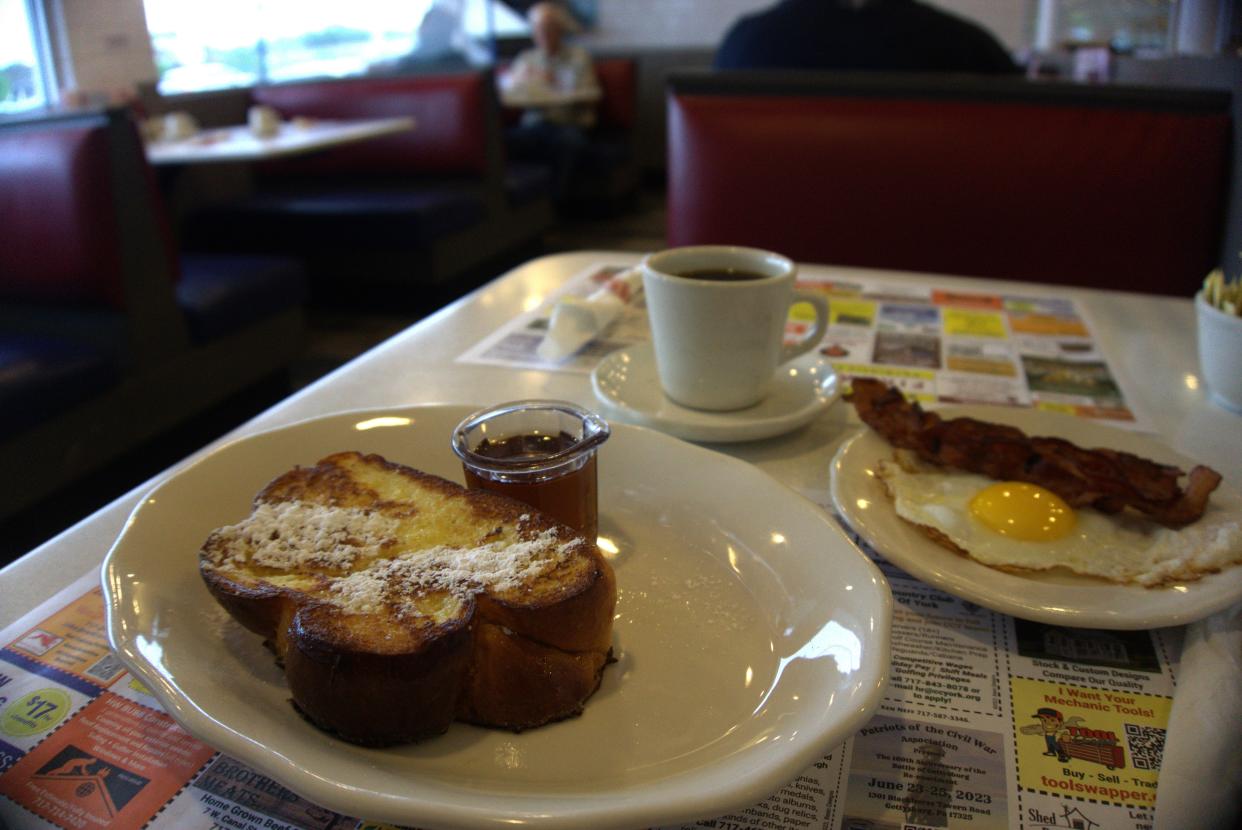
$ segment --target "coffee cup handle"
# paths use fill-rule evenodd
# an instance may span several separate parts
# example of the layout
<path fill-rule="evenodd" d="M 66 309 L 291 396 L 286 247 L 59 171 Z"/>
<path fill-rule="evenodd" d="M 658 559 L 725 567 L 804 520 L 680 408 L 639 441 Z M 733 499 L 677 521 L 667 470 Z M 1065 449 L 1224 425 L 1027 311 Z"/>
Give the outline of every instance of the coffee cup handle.
<path fill-rule="evenodd" d="M 829 307 L 826 298 L 820 294 L 795 290 L 792 305 L 803 302 L 809 303 L 815 309 L 816 319 L 812 330 L 796 343 L 783 345 L 779 363 L 783 364 L 802 354 L 806 353 L 817 346 L 826 334 L 829 320 Z"/>

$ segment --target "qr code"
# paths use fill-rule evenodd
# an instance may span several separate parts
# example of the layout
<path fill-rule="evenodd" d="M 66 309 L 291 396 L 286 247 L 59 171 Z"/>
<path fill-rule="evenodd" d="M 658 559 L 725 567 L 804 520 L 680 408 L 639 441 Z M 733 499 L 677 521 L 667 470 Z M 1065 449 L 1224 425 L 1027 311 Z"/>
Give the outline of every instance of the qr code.
<path fill-rule="evenodd" d="M 1167 729 L 1142 726 L 1126 723 L 1124 727 L 1133 767 L 1138 769 L 1153 770 L 1160 770 Z"/>

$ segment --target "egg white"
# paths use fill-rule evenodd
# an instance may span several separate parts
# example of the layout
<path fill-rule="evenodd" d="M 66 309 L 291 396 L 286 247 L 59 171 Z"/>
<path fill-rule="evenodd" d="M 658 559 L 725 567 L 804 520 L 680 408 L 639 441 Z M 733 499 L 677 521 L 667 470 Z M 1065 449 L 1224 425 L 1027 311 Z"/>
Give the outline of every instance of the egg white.
<path fill-rule="evenodd" d="M 978 562 L 997 568 L 1041 571 L 1061 567 L 1078 574 L 1152 587 L 1166 582 L 1195 579 L 1242 560 L 1242 524 L 1237 516 L 1210 504 L 1201 520 L 1179 529 L 1166 528 L 1131 511 L 1110 515 L 1088 508 L 1076 508 L 1077 523 L 1072 533 L 1052 541 L 1026 541 L 1007 537 L 987 527 L 972 515 L 968 506 L 974 495 L 996 481 L 986 477 L 903 460 L 903 464 L 880 460 L 876 470 L 900 518 L 939 534 Z"/>

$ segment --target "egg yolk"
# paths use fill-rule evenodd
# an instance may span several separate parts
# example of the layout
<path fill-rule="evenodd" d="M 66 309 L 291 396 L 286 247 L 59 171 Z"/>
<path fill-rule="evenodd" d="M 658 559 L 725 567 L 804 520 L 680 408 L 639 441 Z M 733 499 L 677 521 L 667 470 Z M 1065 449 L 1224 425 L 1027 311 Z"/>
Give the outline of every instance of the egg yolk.
<path fill-rule="evenodd" d="M 1002 482 L 988 486 L 975 494 L 969 504 L 970 513 L 988 528 L 1005 536 L 1026 541 L 1050 541 L 1064 537 L 1072 531 L 1076 523 L 1075 513 L 1058 495 L 1040 486 L 1022 482 Z"/>

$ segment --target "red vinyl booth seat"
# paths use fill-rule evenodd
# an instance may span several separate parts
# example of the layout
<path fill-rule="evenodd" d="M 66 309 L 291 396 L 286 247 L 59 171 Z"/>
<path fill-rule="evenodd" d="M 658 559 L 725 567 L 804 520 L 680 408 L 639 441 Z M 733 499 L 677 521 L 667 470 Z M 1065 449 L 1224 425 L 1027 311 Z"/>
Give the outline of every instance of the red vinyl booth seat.
<path fill-rule="evenodd" d="M 304 289 L 299 269 L 284 261 L 249 258 L 179 258 L 168 217 L 150 167 L 145 161 L 135 125 L 127 113 L 118 111 L 110 116 L 90 114 L 0 131 L 0 224 L 15 242 L 0 246 L 0 302 L 42 309 L 65 307 L 102 310 L 147 317 L 146 304 L 160 306 L 159 296 L 176 297 L 191 325 L 191 334 L 229 332 L 300 303 Z"/>
<path fill-rule="evenodd" d="M 855 79 L 723 73 L 674 79 L 669 100 L 669 244 L 732 243 L 766 247 L 808 261 L 1189 295 L 1220 257 L 1230 146 L 1229 94 L 1143 91 L 1100 88 L 1035 87 L 1012 81 L 928 81 L 883 77 L 859 84 Z"/>
<path fill-rule="evenodd" d="M 637 88 L 636 61 L 630 58 L 605 58 L 594 62 L 594 68 L 601 93 L 598 111 L 598 126 L 605 129 L 633 130 L 636 124 Z"/>
<path fill-rule="evenodd" d="M 471 72 L 454 74 L 338 80 L 254 88 L 252 95 L 254 103 L 271 106 L 287 118 L 299 116 L 328 119 L 355 119 L 413 116 L 417 126 L 412 130 L 265 167 L 265 172 L 327 173 L 401 175 L 450 174 L 485 175 L 489 170 L 489 133 L 487 97 L 494 95 L 488 73 Z"/>
<path fill-rule="evenodd" d="M 57 130 L 22 129 L 0 132 L 0 216 L 4 217 L 5 242 L 0 245 L 0 273 L 4 285 L 0 291 L 6 301 L 122 308 L 123 300 L 121 262 L 107 134 L 98 126 L 73 126 Z"/>
<path fill-rule="evenodd" d="M 7 234 L 0 248 L 0 469 L 22 472 L 0 479 L 0 517 L 6 517 L 192 416 L 287 367 L 300 348 L 303 273 L 296 263 L 275 259 L 178 256 L 167 215 L 130 112 L 83 110 L 23 115 L 0 121 L 0 226 Z"/>

